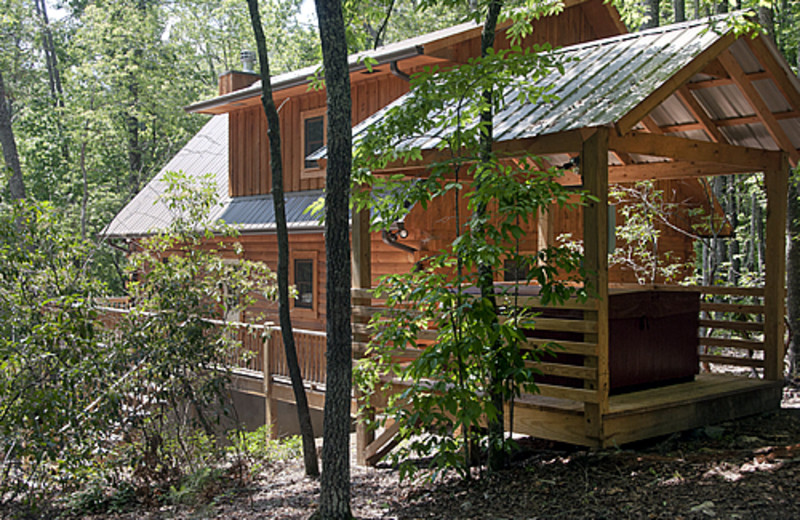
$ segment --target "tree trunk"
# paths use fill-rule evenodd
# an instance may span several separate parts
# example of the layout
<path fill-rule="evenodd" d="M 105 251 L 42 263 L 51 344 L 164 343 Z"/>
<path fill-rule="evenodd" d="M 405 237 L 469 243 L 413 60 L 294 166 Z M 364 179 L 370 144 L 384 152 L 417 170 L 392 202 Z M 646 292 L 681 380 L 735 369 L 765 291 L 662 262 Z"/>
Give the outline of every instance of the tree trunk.
<path fill-rule="evenodd" d="M 35 0 L 35 6 L 37 13 L 41 18 L 42 26 L 42 47 L 44 52 L 51 94 L 53 101 L 53 105 L 57 107 L 64 107 L 63 94 L 60 73 L 51 30 L 50 29 L 45 0 Z"/>
<path fill-rule="evenodd" d="M 26 195 L 22 176 L 20 163 L 11 121 L 11 112 L 10 107 L 7 101 L 2 72 L 0 70 L 0 145 L 2 145 L 2 150 L 6 168 L 11 170 L 11 175 L 8 182 L 8 190 L 12 199 L 24 199 Z"/>
<path fill-rule="evenodd" d="M 739 256 L 740 251 L 739 242 L 736 235 L 736 231 L 739 224 L 738 216 L 739 212 L 739 184 L 735 175 L 729 177 L 729 188 L 728 190 L 729 202 L 727 215 L 731 224 L 732 235 L 728 244 L 728 257 L 729 264 L 727 281 L 729 285 L 736 286 L 738 285 L 741 263 Z"/>
<path fill-rule="evenodd" d="M 320 501 L 317 517 L 327 520 L 352 518 L 350 507 L 350 461 L 349 442 L 352 375 L 351 310 L 351 277 L 349 223 L 349 205 L 352 150 L 351 92 L 344 21 L 340 0 L 315 0 L 323 56 L 328 112 L 327 145 L 328 153 L 325 207 L 325 234 L 327 277 L 327 373 L 322 460 L 323 468 L 320 485 Z"/>
<path fill-rule="evenodd" d="M 796 167 L 790 178 L 788 200 L 788 249 L 787 272 L 787 311 L 791 341 L 789 347 L 790 374 L 796 375 L 800 367 L 800 171 Z M 800 64 L 800 45 L 798 51 L 798 64 Z"/>
<path fill-rule="evenodd" d="M 674 0 L 674 19 L 675 23 L 683 22 L 686 20 L 685 7 L 685 0 Z"/>
<path fill-rule="evenodd" d="M 504 445 L 504 381 L 497 375 L 502 372 L 500 367 L 493 367 L 489 388 L 489 397 L 497 413 L 496 417 L 488 423 L 488 468 L 493 471 L 501 469 L 505 466 L 506 460 Z M 502 6 L 502 0 L 492 0 L 489 6 L 481 37 L 481 56 L 486 57 L 489 51 L 494 45 L 497 23 Z M 482 298 L 489 301 L 492 308 L 495 309 L 493 320 L 497 321 L 496 302 L 494 291 L 494 275 L 493 266 L 480 262 L 478 266 L 478 284 L 480 288 Z M 480 151 L 481 161 L 485 163 L 490 160 L 493 140 L 493 133 L 492 128 L 494 111 L 489 108 L 481 114 L 481 121 L 486 127 L 486 132 L 481 134 Z M 485 217 L 487 209 L 485 204 L 480 204 L 475 210 L 473 217 L 473 232 L 481 235 L 482 229 L 480 223 Z M 488 106 L 492 107 L 493 89 L 488 89 L 482 93 Z M 492 348 L 497 349 L 500 345 L 493 345 Z M 475 186 L 476 191 L 480 190 L 480 186 Z"/>
<path fill-rule="evenodd" d="M 313 429 L 305 390 L 297 356 L 290 313 L 289 288 L 289 241 L 284 200 L 279 115 L 273 97 L 270 79 L 271 78 L 267 48 L 258 8 L 258 0 L 247 0 L 258 51 L 262 84 L 262 103 L 268 124 L 272 189 L 277 228 L 278 258 L 277 272 L 279 300 L 279 318 L 287 364 L 297 407 L 298 418 L 302 437 L 305 469 L 307 476 L 319 476 Z"/>
<path fill-rule="evenodd" d="M 660 25 L 659 13 L 660 9 L 660 0 L 645 0 L 645 13 L 647 20 L 643 24 L 641 28 L 644 29 L 659 27 Z"/>
<path fill-rule="evenodd" d="M 787 310 L 789 330 L 791 340 L 788 353 L 790 374 L 796 375 L 800 366 L 800 183 L 797 172 L 794 172 L 789 182 L 788 211 L 787 219 L 788 229 L 787 280 Z"/>

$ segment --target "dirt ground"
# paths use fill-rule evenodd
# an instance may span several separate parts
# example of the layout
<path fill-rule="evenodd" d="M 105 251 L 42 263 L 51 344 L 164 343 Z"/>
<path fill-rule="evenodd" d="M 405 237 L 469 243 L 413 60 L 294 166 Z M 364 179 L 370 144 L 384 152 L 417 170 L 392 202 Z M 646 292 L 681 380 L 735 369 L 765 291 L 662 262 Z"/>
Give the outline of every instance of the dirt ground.
<path fill-rule="evenodd" d="M 619 449 L 592 452 L 577 447 L 528 439 L 522 441 L 523 450 L 506 472 L 465 482 L 453 477 L 433 483 L 423 480 L 399 483 L 396 471 L 387 466 L 375 468 L 352 468 L 352 512 L 359 519 L 545 519 L 608 518 L 731 519 L 800 518 L 800 408 L 800 386 L 796 382 L 786 387 L 783 408 L 776 412 L 675 435 Z M 318 494 L 318 481 L 304 477 L 299 460 L 270 466 L 248 490 L 219 503 L 192 510 L 167 508 L 148 512 L 137 512 L 132 518 L 306 519 L 313 511 Z"/>

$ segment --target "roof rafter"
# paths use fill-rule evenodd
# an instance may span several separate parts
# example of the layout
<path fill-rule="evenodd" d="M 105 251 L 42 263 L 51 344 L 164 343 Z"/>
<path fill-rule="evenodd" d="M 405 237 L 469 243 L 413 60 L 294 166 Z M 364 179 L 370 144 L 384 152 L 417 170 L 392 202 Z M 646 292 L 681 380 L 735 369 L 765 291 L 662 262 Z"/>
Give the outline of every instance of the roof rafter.
<path fill-rule="evenodd" d="M 691 92 L 684 86 L 676 91 L 676 95 L 682 103 L 692 115 L 695 120 L 699 122 L 706 133 L 712 141 L 725 143 L 727 140 L 717 127 L 715 123 L 709 118 L 705 110 Z"/>
<path fill-rule="evenodd" d="M 769 109 L 766 103 L 747 77 L 733 55 L 726 51 L 720 55 L 719 59 L 737 85 L 751 105 L 755 110 L 756 114 L 762 122 L 776 143 L 784 150 L 788 152 L 793 166 L 797 165 L 800 158 L 800 152 L 796 149 L 791 141 L 780 125 L 778 121 Z"/>

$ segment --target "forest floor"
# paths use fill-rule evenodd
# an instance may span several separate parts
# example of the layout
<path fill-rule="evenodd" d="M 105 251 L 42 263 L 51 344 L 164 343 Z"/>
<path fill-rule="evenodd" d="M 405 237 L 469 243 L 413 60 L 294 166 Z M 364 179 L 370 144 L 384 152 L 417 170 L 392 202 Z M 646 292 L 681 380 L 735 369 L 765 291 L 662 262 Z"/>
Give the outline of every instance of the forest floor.
<path fill-rule="evenodd" d="M 520 442 L 524 450 L 518 454 L 509 470 L 465 482 L 453 476 L 432 482 L 421 480 L 398 482 L 398 472 L 387 465 L 376 468 L 352 467 L 352 512 L 359 519 L 511 519 L 640 518 L 699 519 L 800 518 L 800 401 L 800 381 L 785 387 L 783 408 L 775 412 L 674 435 L 619 449 L 592 451 L 569 445 L 526 439 Z M 193 509 L 164 508 L 121 515 L 116 518 L 145 518 L 306 519 L 313 512 L 319 491 L 318 480 L 304 478 L 301 461 L 287 461 L 266 468 L 248 489 L 230 495 L 227 499 Z"/>

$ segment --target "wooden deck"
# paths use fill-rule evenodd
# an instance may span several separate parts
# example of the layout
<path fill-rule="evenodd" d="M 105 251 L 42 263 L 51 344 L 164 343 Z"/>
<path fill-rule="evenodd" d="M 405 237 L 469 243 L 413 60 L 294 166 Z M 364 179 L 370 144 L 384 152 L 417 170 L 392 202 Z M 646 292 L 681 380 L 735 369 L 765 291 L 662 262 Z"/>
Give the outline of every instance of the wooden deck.
<path fill-rule="evenodd" d="M 591 426 L 586 421 L 583 403 L 557 398 L 529 395 L 515 402 L 513 430 L 517 433 L 597 448 L 615 446 L 755 414 L 779 408 L 783 382 L 719 374 L 699 374 L 694 381 L 611 396 L 609 400 L 609 412 L 603 416 L 602 441 L 587 434 Z"/>

